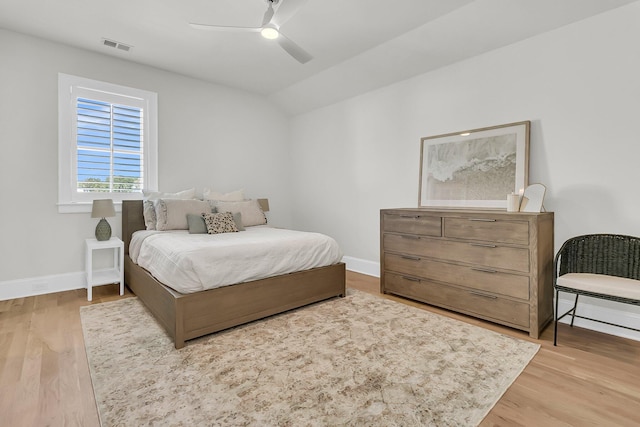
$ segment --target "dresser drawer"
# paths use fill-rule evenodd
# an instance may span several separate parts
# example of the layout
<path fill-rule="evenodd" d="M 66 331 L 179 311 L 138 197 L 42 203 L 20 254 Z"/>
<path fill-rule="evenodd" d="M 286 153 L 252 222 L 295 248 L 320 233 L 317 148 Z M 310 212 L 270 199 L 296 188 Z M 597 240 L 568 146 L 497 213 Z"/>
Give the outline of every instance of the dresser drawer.
<path fill-rule="evenodd" d="M 529 245 L 529 226 L 527 221 L 503 220 L 479 217 L 477 218 L 462 218 L 450 217 L 444 219 L 444 236 L 450 238 L 455 238 L 524 245 Z"/>
<path fill-rule="evenodd" d="M 384 214 L 383 219 L 383 225 L 384 231 L 391 232 L 414 234 L 439 237 L 441 236 L 441 217 L 407 213 L 408 214 Z"/>
<path fill-rule="evenodd" d="M 383 234 L 383 244 L 385 251 L 396 252 L 403 254 L 421 256 L 448 261 L 456 261 L 485 267 L 517 271 L 524 273 L 529 273 L 529 248 L 519 248 L 488 244 L 483 244 L 425 238 L 417 236 L 405 235 Z"/>
<path fill-rule="evenodd" d="M 427 280 L 420 280 L 394 274 L 385 274 L 385 288 L 387 292 L 426 302 L 431 304 L 482 317 L 508 323 L 517 326 L 525 328 L 529 328 L 529 304 L 501 298 L 494 295 L 431 282 Z"/>
<path fill-rule="evenodd" d="M 384 260 L 384 270 L 390 271 L 417 278 L 424 278 L 447 283 L 456 284 L 477 290 L 499 294 L 528 301 L 530 293 L 528 276 L 504 273 L 482 267 L 473 267 L 451 264 L 413 256 L 385 253 Z"/>

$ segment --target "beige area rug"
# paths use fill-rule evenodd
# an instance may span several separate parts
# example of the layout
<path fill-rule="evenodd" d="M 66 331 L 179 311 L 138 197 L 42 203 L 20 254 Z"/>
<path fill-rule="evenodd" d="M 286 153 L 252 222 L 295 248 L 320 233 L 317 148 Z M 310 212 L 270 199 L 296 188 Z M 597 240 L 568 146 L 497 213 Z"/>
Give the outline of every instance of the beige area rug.
<path fill-rule="evenodd" d="M 80 308 L 89 365 L 102 426 L 327 426 L 346 425 L 361 426 L 474 426 L 480 422 L 537 352 L 537 344 L 513 338 L 416 308 L 356 291 L 350 291 L 348 296 L 327 301 L 188 342 L 185 348 L 176 351 L 171 340 L 136 297 Z"/>

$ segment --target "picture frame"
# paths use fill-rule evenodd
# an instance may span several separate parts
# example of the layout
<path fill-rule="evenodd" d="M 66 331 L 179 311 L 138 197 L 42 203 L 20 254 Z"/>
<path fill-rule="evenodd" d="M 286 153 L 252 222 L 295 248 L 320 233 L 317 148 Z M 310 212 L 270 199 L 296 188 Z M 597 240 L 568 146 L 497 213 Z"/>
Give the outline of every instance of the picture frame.
<path fill-rule="evenodd" d="M 421 154 L 418 203 L 419 207 L 435 207 L 507 209 L 507 195 L 513 193 L 522 195 L 528 184 L 529 160 L 530 121 L 518 122 L 421 138 Z"/>

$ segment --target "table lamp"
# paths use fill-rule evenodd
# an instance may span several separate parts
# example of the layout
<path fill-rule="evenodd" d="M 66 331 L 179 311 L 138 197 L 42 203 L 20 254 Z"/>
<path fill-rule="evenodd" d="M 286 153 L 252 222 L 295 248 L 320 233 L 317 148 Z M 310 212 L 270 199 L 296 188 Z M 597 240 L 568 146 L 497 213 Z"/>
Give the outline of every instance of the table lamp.
<path fill-rule="evenodd" d="M 95 236 L 98 241 L 105 241 L 111 239 L 112 230 L 105 217 L 115 217 L 115 210 L 112 199 L 98 199 L 93 201 L 91 218 L 101 218 L 96 227 L 95 232 Z"/>

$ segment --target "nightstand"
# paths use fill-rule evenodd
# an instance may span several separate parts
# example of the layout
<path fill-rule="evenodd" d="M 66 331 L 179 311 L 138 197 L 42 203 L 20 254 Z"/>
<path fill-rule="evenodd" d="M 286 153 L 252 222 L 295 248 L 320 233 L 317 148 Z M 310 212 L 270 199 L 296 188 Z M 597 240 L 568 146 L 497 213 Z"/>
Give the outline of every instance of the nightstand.
<path fill-rule="evenodd" d="M 117 237 L 113 237 L 105 241 L 99 241 L 94 238 L 85 239 L 86 245 L 86 263 L 85 263 L 87 283 L 87 297 L 88 301 L 92 301 L 92 287 L 100 285 L 120 283 L 120 295 L 124 295 L 124 242 Z M 94 271 L 93 268 L 93 252 L 97 250 L 105 250 L 110 248 L 113 252 L 113 267 Z"/>

